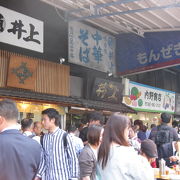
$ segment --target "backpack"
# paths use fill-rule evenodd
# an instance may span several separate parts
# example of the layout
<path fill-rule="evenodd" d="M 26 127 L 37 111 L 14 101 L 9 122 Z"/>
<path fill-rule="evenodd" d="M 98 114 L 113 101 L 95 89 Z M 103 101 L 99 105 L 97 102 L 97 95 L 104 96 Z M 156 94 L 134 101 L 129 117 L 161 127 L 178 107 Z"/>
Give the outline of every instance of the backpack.
<path fill-rule="evenodd" d="M 171 135 L 170 131 L 170 127 L 166 126 L 158 126 L 157 129 L 157 133 L 155 138 L 155 142 L 157 146 L 161 146 L 163 144 L 169 143 L 173 141 L 173 137 Z"/>

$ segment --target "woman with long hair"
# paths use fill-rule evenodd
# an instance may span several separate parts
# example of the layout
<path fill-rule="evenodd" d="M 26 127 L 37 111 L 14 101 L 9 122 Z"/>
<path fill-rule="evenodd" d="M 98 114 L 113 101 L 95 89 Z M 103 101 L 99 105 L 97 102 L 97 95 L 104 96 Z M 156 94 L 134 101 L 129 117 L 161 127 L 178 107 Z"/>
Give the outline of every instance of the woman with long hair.
<path fill-rule="evenodd" d="M 153 171 L 148 162 L 145 158 L 139 155 L 135 152 L 134 148 L 129 145 L 128 139 L 130 123 L 129 119 L 125 116 L 120 114 L 121 113 L 113 113 L 115 114 L 111 115 L 104 129 L 104 132 L 102 142 L 99 149 L 98 158 L 98 169 L 97 167 L 99 178 L 102 180 L 111 180 L 109 179 L 118 180 L 153 180 L 154 178 Z"/>

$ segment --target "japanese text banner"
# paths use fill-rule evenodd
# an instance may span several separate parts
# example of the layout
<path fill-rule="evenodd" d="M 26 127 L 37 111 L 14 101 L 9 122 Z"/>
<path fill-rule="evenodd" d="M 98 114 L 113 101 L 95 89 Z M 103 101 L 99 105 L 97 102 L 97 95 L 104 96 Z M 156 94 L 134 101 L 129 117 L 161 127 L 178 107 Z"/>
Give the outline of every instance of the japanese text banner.
<path fill-rule="evenodd" d="M 44 33 L 43 26 L 43 22 L 20 13 L 8 9 L 1 6 L 0 7 L 0 42 L 1 42 L 5 43 L 24 48 L 36 51 L 43 53 L 43 39 Z"/>
<path fill-rule="evenodd" d="M 174 113 L 175 109 L 175 94 L 174 92 L 161 89 L 149 86 L 134 82 L 130 81 L 129 84 L 129 96 L 124 97 L 122 102 L 136 110 L 140 111 L 153 112 L 165 112 Z"/>
<path fill-rule="evenodd" d="M 118 66 L 117 70 L 120 75 L 123 75 L 135 73 L 156 69 L 163 68 L 180 64 L 180 32 L 155 32 L 153 33 L 145 33 L 145 38 L 143 38 L 133 34 L 121 34 L 117 36 L 117 66 Z"/>
<path fill-rule="evenodd" d="M 68 46 L 69 44 L 69 62 L 70 62 L 84 66 L 101 71 L 106 72 L 110 72 L 115 73 L 115 68 L 116 70 L 115 63 L 115 38 L 112 36 L 108 34 L 91 27 L 81 23 L 77 22 L 70 22 L 69 25 L 69 32 L 68 37 L 69 41 Z"/>

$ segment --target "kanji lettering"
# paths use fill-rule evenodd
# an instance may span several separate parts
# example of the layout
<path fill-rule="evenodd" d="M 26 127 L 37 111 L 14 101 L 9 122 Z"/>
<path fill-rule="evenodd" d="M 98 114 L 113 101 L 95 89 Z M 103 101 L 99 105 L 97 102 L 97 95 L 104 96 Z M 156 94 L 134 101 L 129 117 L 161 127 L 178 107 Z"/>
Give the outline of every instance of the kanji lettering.
<path fill-rule="evenodd" d="M 113 56 L 113 52 L 111 51 L 109 51 L 109 59 L 112 60 Z"/>
<path fill-rule="evenodd" d="M 0 14 L 0 32 L 3 32 L 4 31 L 5 21 L 5 20 L 2 14 Z"/>
<path fill-rule="evenodd" d="M 15 22 L 11 22 L 11 23 L 13 26 L 13 28 L 11 29 L 6 30 L 10 33 L 13 32 L 11 33 L 16 34 L 16 31 L 18 35 L 18 39 L 20 39 L 22 35 L 23 31 L 25 34 L 27 31 L 21 28 L 24 26 L 21 20 L 19 20 L 19 23 L 16 19 Z"/>
<path fill-rule="evenodd" d="M 149 99 L 149 93 L 146 89 L 145 95 L 145 99 Z"/>
<path fill-rule="evenodd" d="M 150 92 L 150 97 L 148 97 L 152 100 L 153 100 L 154 94 L 153 92 Z"/>
<path fill-rule="evenodd" d="M 102 40 L 102 37 L 98 32 L 97 30 L 95 34 L 92 34 L 92 38 L 96 41 L 96 45 L 99 45 L 99 41 Z"/>
<path fill-rule="evenodd" d="M 158 100 L 161 101 L 161 94 L 158 94 Z"/>
<path fill-rule="evenodd" d="M 154 93 L 154 100 L 157 101 L 157 98 L 158 94 L 156 93 Z"/>
<path fill-rule="evenodd" d="M 108 54 L 107 53 L 107 39 L 105 35 L 104 38 L 104 42 L 105 40 L 104 45 L 104 53 Z"/>
<path fill-rule="evenodd" d="M 113 41 L 112 37 L 108 37 L 108 45 L 112 50 L 113 46 Z"/>
<path fill-rule="evenodd" d="M 88 38 L 88 30 L 86 30 L 80 29 L 80 35 L 78 36 L 82 43 L 86 46 L 88 46 L 88 43 L 86 41 Z"/>
<path fill-rule="evenodd" d="M 83 51 L 82 47 L 80 47 L 79 56 L 80 61 L 86 63 L 90 62 L 89 61 L 89 56 L 90 48 L 87 48 Z"/>
<path fill-rule="evenodd" d="M 40 44 L 40 41 L 36 39 L 32 38 L 34 37 L 32 36 L 39 35 L 39 32 L 35 31 L 35 26 L 33 24 L 29 24 L 30 26 L 30 35 L 28 37 L 24 38 L 23 39 L 28 42 L 28 41 L 32 41 L 37 43 Z"/>
<path fill-rule="evenodd" d="M 102 56 L 103 56 L 101 52 L 102 50 L 99 46 L 98 49 L 95 45 L 93 48 L 93 54 L 95 58 L 95 60 L 99 63 L 101 60 L 102 62 Z"/>
<path fill-rule="evenodd" d="M 172 56 L 171 52 L 173 48 L 173 44 L 170 44 L 170 46 L 169 44 L 167 48 L 162 47 L 161 51 L 163 58 L 167 59 L 172 57 Z"/>

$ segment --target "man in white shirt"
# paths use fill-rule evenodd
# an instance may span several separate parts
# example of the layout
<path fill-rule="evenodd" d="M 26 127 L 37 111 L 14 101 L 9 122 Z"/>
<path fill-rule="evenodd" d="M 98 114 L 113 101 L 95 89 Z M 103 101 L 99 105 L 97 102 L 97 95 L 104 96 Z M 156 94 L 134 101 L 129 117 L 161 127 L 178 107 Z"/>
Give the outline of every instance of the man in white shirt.
<path fill-rule="evenodd" d="M 35 135 L 33 132 L 33 120 L 31 119 L 26 118 L 21 121 L 21 125 L 23 133 L 23 135 L 33 138 Z"/>
<path fill-rule="evenodd" d="M 42 112 L 42 122 L 43 126 L 47 131 L 48 129 L 48 133 L 44 135 L 42 143 L 42 147 L 44 151 L 44 156 L 42 156 L 42 157 L 39 169 L 35 179 L 33 180 L 40 180 L 43 174 L 45 175 L 45 179 L 48 180 L 77 180 L 79 176 L 79 171 L 78 160 L 76 154 L 75 149 L 73 145 L 71 137 L 63 130 L 59 128 L 60 120 L 60 116 L 57 110 L 53 108 L 49 108 L 43 111 Z"/>
<path fill-rule="evenodd" d="M 35 134 L 36 135 L 32 138 L 35 140 L 40 144 L 40 138 L 42 134 L 42 126 L 41 122 L 36 121 L 35 123 L 34 121 L 34 126 L 33 130 Z"/>
<path fill-rule="evenodd" d="M 77 128 L 76 127 L 72 125 L 72 126 L 69 127 L 68 130 L 69 135 L 72 137 L 72 141 L 75 147 L 76 152 L 77 156 L 79 156 L 81 152 L 84 147 L 83 141 L 79 138 L 80 137 L 75 136 L 75 134 L 77 130 Z"/>

